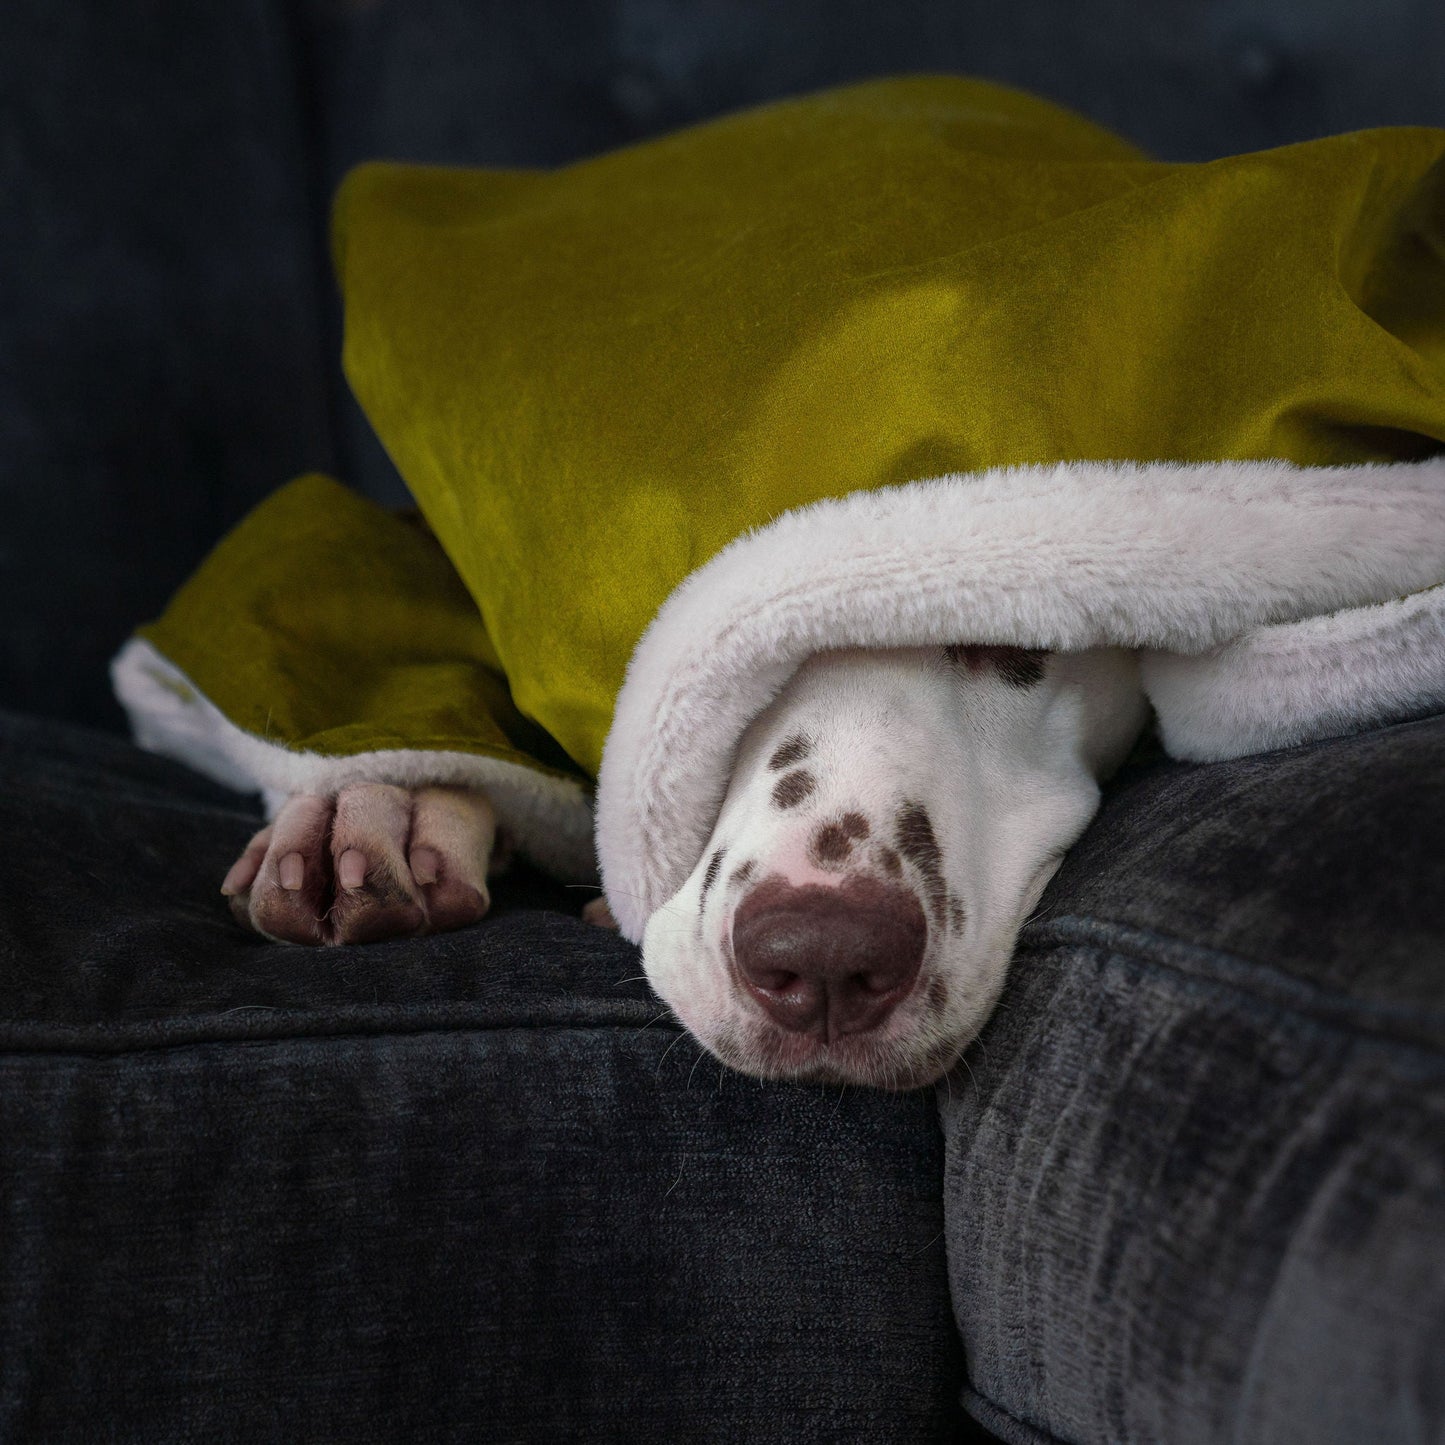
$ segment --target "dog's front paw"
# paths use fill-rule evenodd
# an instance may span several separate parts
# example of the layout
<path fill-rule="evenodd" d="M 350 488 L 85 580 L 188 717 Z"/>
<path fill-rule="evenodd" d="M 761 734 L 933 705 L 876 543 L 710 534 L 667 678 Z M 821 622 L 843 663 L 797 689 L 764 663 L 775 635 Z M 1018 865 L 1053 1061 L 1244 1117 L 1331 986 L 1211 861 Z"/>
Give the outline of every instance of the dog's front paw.
<path fill-rule="evenodd" d="M 296 794 L 289 799 L 271 824 L 257 833 L 221 884 L 236 917 L 247 926 L 278 941 L 310 944 L 358 943 L 458 928 L 482 919 L 491 904 L 486 879 L 495 837 L 495 818 L 487 796 L 476 790 L 452 787 L 407 788 L 365 782 L 343 789 L 336 797 Z"/>

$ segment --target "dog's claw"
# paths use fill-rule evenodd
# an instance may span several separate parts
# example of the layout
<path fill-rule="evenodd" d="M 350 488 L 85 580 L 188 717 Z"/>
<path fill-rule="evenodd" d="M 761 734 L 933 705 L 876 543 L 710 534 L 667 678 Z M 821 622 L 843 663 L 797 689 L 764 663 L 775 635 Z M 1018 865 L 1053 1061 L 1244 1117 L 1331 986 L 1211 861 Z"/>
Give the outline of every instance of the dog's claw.
<path fill-rule="evenodd" d="M 337 864 L 337 875 L 338 883 L 341 888 L 349 891 L 361 888 L 365 881 L 367 870 L 367 861 L 365 855 L 357 848 L 349 848 L 342 853 Z"/>
<path fill-rule="evenodd" d="M 435 850 L 428 847 L 418 847 L 411 852 L 409 862 L 413 877 L 418 884 L 425 886 L 435 883 L 439 875 L 439 859 Z"/>
<path fill-rule="evenodd" d="M 288 891 L 300 891 L 303 886 L 305 870 L 303 856 L 297 852 L 291 852 L 281 859 L 278 870 L 281 886 Z"/>

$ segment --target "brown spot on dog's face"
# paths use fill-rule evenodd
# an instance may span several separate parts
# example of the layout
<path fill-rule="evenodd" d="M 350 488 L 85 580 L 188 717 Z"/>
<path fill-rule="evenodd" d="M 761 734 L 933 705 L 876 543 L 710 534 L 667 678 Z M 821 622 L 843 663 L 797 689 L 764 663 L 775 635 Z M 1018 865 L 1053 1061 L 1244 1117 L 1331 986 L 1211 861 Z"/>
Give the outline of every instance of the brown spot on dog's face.
<path fill-rule="evenodd" d="M 944 648 L 944 656 L 950 665 L 970 673 L 978 673 L 986 666 L 992 666 L 1003 682 L 1017 688 L 1026 689 L 1037 685 L 1043 678 L 1049 651 L 1008 646 L 968 645 L 959 644 Z"/>
<path fill-rule="evenodd" d="M 705 873 L 700 894 L 699 911 L 701 912 L 705 906 L 709 891 L 715 883 L 723 863 L 725 848 L 718 848 L 712 856 Z"/>
<path fill-rule="evenodd" d="M 902 869 L 902 861 L 899 854 L 892 848 L 882 844 L 877 850 L 879 860 L 886 872 L 892 875 L 898 875 Z"/>
<path fill-rule="evenodd" d="M 917 867 L 922 876 L 936 923 L 942 925 L 946 917 L 947 889 L 941 868 L 941 850 L 937 842 L 927 810 L 922 804 L 908 800 L 900 808 L 895 831 L 895 840 L 899 852 Z"/>
<path fill-rule="evenodd" d="M 753 875 L 756 866 L 754 860 L 747 860 L 738 866 L 733 872 L 730 879 L 731 885 L 739 885 L 745 882 Z"/>
<path fill-rule="evenodd" d="M 837 867 L 846 861 L 852 850 L 852 841 L 838 823 L 825 823 L 817 829 L 810 840 L 809 849 L 810 859 L 818 866 L 826 868 Z"/>
<path fill-rule="evenodd" d="M 796 806 L 814 792 L 817 780 L 808 772 L 800 769 L 782 776 L 774 787 L 772 795 L 773 804 L 781 810 Z"/>
<path fill-rule="evenodd" d="M 954 895 L 949 896 L 949 913 L 951 928 L 956 932 L 963 932 L 966 921 L 966 912 L 961 901 Z"/>
<path fill-rule="evenodd" d="M 813 746 L 812 739 L 802 733 L 792 735 L 776 748 L 767 765 L 771 771 L 780 771 L 801 761 L 809 755 Z"/>
<path fill-rule="evenodd" d="M 895 836 L 899 852 L 926 872 L 936 871 L 941 858 L 941 852 L 935 836 L 927 809 L 921 804 L 910 801 L 903 804 L 898 814 Z"/>
<path fill-rule="evenodd" d="M 866 818 L 859 812 L 849 812 L 837 821 L 820 825 L 810 841 L 810 858 L 817 866 L 828 868 L 839 866 L 849 858 L 855 840 L 867 837 L 870 831 Z"/>

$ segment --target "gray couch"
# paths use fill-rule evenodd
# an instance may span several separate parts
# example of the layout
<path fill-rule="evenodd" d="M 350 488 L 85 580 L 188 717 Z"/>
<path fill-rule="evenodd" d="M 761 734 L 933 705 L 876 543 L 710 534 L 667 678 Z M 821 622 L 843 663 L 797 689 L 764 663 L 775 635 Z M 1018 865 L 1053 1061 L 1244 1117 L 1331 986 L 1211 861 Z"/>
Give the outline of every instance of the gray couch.
<path fill-rule="evenodd" d="M 1040 89 L 1173 158 L 1197 158 L 1373 123 L 1445 123 L 1445 13 L 1423 0 L 1377 6 L 1049 3 L 1013 8 L 914 4 L 448 3 L 436 0 L 111 4 L 14 0 L 0 12 L 0 475 L 6 596 L 0 630 L 0 918 L 0 1442 L 486 1440 L 1420 1442 L 1445 1438 L 1445 719 L 1206 768 L 1136 755 L 1027 928 L 1001 1009 L 937 1098 L 758 1084 L 703 1058 L 640 980 L 635 949 L 578 921 L 581 897 L 522 869 L 503 882 L 484 926 L 439 938 L 319 952 L 265 944 L 232 925 L 216 888 L 256 820 L 255 806 L 121 741 L 103 662 L 242 511 L 291 474 L 325 467 L 386 502 L 401 488 L 343 389 L 324 241 L 326 198 L 344 167 L 366 156 L 516 164 L 553 163 L 754 99 L 890 69 L 962 69 Z"/>

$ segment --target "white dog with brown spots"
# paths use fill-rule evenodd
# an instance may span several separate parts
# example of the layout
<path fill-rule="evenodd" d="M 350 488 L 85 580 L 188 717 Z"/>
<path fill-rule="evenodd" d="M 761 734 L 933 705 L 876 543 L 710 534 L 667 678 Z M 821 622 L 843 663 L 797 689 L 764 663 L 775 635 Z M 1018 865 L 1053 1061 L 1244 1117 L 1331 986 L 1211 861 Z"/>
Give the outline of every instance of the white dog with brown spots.
<path fill-rule="evenodd" d="M 1154 708 L 1165 750 L 1186 760 L 1224 759 L 1428 714 L 1445 705 L 1445 457 L 1381 465 L 1299 468 L 1283 462 L 1075 463 L 941 478 L 801 507 L 736 540 L 678 586 L 637 646 L 615 708 L 596 791 L 595 845 L 608 902 L 588 911 L 642 945 L 645 971 L 660 996 L 718 1058 L 754 1074 L 904 1088 L 930 1083 L 950 1068 L 995 1004 L 1018 931 Z M 459 755 L 379 752 L 361 759 L 296 756 L 233 725 L 136 639 L 116 663 L 117 686 L 143 742 L 233 781 L 251 779 L 282 805 L 224 880 L 239 918 L 273 938 L 308 943 L 352 942 L 461 926 L 485 915 L 498 821 L 545 867 L 553 839 L 589 840 L 590 802 L 519 790 L 506 765 Z"/>
<path fill-rule="evenodd" d="M 1134 656 L 1116 649 L 1056 656 L 1014 648 L 932 648 L 824 652 L 805 664 L 745 734 L 710 844 L 692 875 L 646 925 L 643 963 L 654 988 L 695 1036 L 724 1061 L 752 1074 L 908 1088 L 932 1082 L 950 1068 L 995 1004 L 1019 927 L 1098 806 L 1099 780 L 1124 757 L 1147 717 Z M 462 926 L 484 916 L 496 829 L 492 807 L 482 790 L 365 783 L 329 798 L 295 795 L 253 840 L 224 882 L 238 918 L 270 937 L 300 943 L 359 942 Z M 593 921 L 607 922 L 605 905 L 592 905 Z"/>

